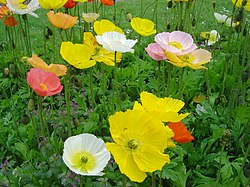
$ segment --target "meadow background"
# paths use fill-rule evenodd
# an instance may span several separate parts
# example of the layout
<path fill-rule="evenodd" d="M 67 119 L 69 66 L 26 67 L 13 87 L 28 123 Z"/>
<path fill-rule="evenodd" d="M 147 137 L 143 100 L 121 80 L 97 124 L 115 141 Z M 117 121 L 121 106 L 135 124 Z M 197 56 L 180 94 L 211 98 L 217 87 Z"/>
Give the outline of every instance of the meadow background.
<path fill-rule="evenodd" d="M 171 96 L 186 102 L 182 112 L 191 112 L 183 121 L 195 138 L 195 140 L 186 144 L 177 144 L 177 148 L 171 148 L 167 150 L 171 160 L 170 164 L 166 164 L 162 170 L 149 175 L 143 183 L 132 183 L 121 174 L 116 163 L 112 160 L 104 170 L 105 175 L 101 177 L 89 177 L 77 175 L 70 171 L 62 161 L 63 144 L 68 135 L 66 126 L 70 123 L 72 127 L 72 134 L 92 133 L 106 141 L 112 141 L 109 130 L 108 118 L 111 114 L 112 108 L 110 101 L 113 97 L 110 83 L 113 73 L 113 68 L 100 63 L 93 68 L 82 70 L 70 67 L 68 74 L 68 79 L 62 77 L 62 83 L 70 83 L 70 118 L 67 113 L 65 97 L 63 92 L 51 98 L 46 96 L 43 101 L 43 107 L 50 133 L 47 138 L 37 137 L 35 125 L 39 120 L 37 95 L 31 90 L 26 80 L 26 74 L 30 67 L 23 57 L 28 56 L 24 46 L 18 46 L 17 55 L 13 58 L 13 45 L 8 42 L 8 31 L 4 24 L 0 22 L 0 120 L 0 160 L 1 164 L 0 181 L 0 186 L 152 186 L 151 180 L 153 175 L 157 176 L 157 186 L 176 186 L 180 187 L 189 186 L 207 187 L 212 186 L 244 186 L 250 186 L 250 165 L 249 160 L 250 142 L 249 109 L 250 92 L 249 65 L 250 55 L 249 12 L 245 12 L 245 33 L 218 23 L 214 16 L 214 12 L 230 15 L 234 9 L 233 3 L 229 0 L 219 0 L 215 1 L 207 0 L 195 1 L 192 13 L 194 19 L 188 22 L 193 24 L 183 29 L 192 35 L 196 44 L 212 53 L 212 60 L 206 66 L 209 70 L 194 70 L 190 68 L 181 68 L 172 66 L 167 62 L 162 63 L 160 89 L 158 94 L 158 71 L 157 63 L 149 57 L 144 49 L 150 43 L 154 42 L 154 35 L 147 37 L 141 37 L 132 29 L 126 17 L 129 12 L 134 17 L 141 17 L 141 12 L 145 12 L 144 18 L 150 19 L 156 23 L 157 33 L 168 31 L 174 31 L 176 27 L 175 12 L 172 8 L 167 9 L 166 1 L 158 0 L 158 5 L 152 1 L 144 0 L 141 8 L 141 0 L 129 0 L 116 3 L 116 23 L 127 34 L 127 38 L 140 39 L 140 43 L 136 43 L 134 54 L 128 53 L 123 54 L 122 60 L 116 68 L 118 87 L 115 94 L 119 101 L 115 106 L 116 111 L 124 111 L 128 109 L 132 109 L 134 101 L 139 101 L 139 96 L 142 91 L 149 91 L 163 97 Z M 28 16 L 31 50 L 47 62 L 52 62 L 56 59 L 59 63 L 67 65 L 59 53 L 60 43 L 59 30 L 53 28 L 46 15 L 47 10 L 40 9 L 36 11 L 39 18 Z M 220 34 L 220 39 L 214 46 L 207 46 L 199 33 L 217 30 Z M 100 11 L 100 19 L 108 19 L 113 21 L 114 7 L 105 7 L 105 14 Z M 80 41 L 81 30 L 77 24 L 74 31 L 75 41 Z M 7 76 L 4 68 L 8 68 L 10 72 Z M 197 109 L 197 105 L 202 106 L 204 110 Z M 80 6 L 79 12 L 83 12 L 84 7 Z M 196 101 L 193 97 L 204 98 Z M 170 87 L 166 88 L 168 80 Z M 88 6 L 89 13 L 92 7 Z"/>

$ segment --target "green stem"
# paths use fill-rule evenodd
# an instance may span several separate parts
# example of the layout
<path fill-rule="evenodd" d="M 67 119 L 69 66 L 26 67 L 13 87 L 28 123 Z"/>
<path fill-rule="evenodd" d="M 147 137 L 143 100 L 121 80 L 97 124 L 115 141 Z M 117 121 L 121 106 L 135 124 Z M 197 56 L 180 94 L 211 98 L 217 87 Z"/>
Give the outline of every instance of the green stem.
<path fill-rule="evenodd" d="M 89 83 L 90 87 L 91 101 L 91 105 L 92 109 L 94 109 L 95 103 L 95 99 L 94 95 L 95 97 L 93 90 L 93 72 L 91 67 L 89 74 Z"/>
<path fill-rule="evenodd" d="M 161 78 L 161 62 L 160 61 L 156 62 L 158 63 L 158 88 L 157 93 L 158 91 L 158 97 L 160 97 L 160 92 Z"/>
<path fill-rule="evenodd" d="M 154 171 L 152 174 L 152 187 L 156 187 L 156 176 Z"/>
<path fill-rule="evenodd" d="M 170 88 L 171 74 L 173 67 L 173 65 L 169 63 L 168 64 L 168 72 L 166 73 L 168 73 L 167 77 L 168 77 L 166 88 L 166 93 L 167 95 L 165 96 L 169 96 L 170 92 Z"/>
<path fill-rule="evenodd" d="M 71 117 L 70 112 L 71 112 L 70 109 L 70 80 L 69 75 L 66 75 L 65 78 L 64 88 L 65 90 L 65 94 L 66 110 L 66 115 L 67 117 L 66 122 L 68 126 L 68 136 L 70 137 L 72 135 L 71 128 L 71 119 L 70 115 Z"/>
<path fill-rule="evenodd" d="M 222 162 L 222 158 L 224 151 L 225 146 L 224 143 L 221 149 L 220 157 L 219 164 L 219 169 L 217 175 L 215 186 L 216 187 L 217 187 L 220 179 L 221 167 L 222 163 L 220 162 Z"/>
<path fill-rule="evenodd" d="M 48 127 L 45 123 L 46 123 L 44 119 L 43 109 L 42 105 L 42 101 L 43 97 L 39 96 L 38 97 L 38 109 L 40 120 L 40 126 L 43 136 L 43 138 L 45 138 L 49 136 L 49 132 Z M 46 127 L 47 135 L 46 137 L 45 128 Z"/>
<path fill-rule="evenodd" d="M 245 153 L 243 163 L 242 163 L 240 171 L 236 179 L 236 184 L 240 184 L 240 177 L 242 173 L 246 162 L 249 155 L 250 149 L 250 143 L 249 141 L 247 149 Z M 249 179 L 250 181 L 250 176 Z"/>

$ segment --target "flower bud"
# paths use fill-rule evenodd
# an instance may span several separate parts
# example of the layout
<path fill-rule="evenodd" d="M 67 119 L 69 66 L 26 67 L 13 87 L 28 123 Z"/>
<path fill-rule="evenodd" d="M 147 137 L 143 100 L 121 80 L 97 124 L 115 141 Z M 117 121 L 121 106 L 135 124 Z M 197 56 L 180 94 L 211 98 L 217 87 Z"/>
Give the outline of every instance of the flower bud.
<path fill-rule="evenodd" d="M 9 68 L 4 68 L 4 74 L 7 78 L 9 76 L 10 72 Z"/>
<path fill-rule="evenodd" d="M 80 122 L 79 122 L 78 118 L 74 118 L 73 120 L 73 124 L 76 126 L 80 126 Z"/>
<path fill-rule="evenodd" d="M 171 0 L 167 2 L 167 6 L 168 8 L 172 8 L 173 4 L 172 0 Z"/>
<path fill-rule="evenodd" d="M 243 8 L 241 8 L 234 18 L 234 20 L 235 22 L 240 21 L 244 20 L 243 19 Z"/>
<path fill-rule="evenodd" d="M 127 13 L 126 18 L 129 23 L 131 21 L 133 17 L 131 13 Z"/>
<path fill-rule="evenodd" d="M 212 1 L 212 5 L 215 10 L 216 5 L 216 1 Z"/>
<path fill-rule="evenodd" d="M 243 8 L 245 5 L 246 7 L 247 1 L 247 0 L 243 0 L 242 3 Z"/>
<path fill-rule="evenodd" d="M 12 63 L 10 63 L 9 66 L 9 70 L 11 74 L 15 74 L 16 70 L 16 68 L 14 64 Z"/>
<path fill-rule="evenodd" d="M 28 102 L 28 109 L 29 111 L 33 111 L 35 108 L 35 104 L 33 99 L 30 99 Z"/>

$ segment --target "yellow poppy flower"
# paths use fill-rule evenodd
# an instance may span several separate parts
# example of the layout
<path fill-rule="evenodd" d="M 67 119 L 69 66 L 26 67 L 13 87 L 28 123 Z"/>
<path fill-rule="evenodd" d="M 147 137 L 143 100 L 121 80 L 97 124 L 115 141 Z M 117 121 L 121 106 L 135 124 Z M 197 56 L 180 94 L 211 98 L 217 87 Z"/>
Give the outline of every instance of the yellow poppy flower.
<path fill-rule="evenodd" d="M 0 3 L 5 4 L 6 4 L 6 0 L 0 0 Z"/>
<path fill-rule="evenodd" d="M 94 24 L 94 30 L 97 35 L 101 35 L 106 32 L 114 31 L 118 32 L 122 34 L 124 33 L 121 28 L 118 27 L 110 21 L 105 19 L 104 19 L 100 21 L 95 21 Z"/>
<path fill-rule="evenodd" d="M 68 0 L 38 0 L 41 7 L 48 10 L 56 9 L 60 9 Z"/>
<path fill-rule="evenodd" d="M 242 4 L 244 0 L 232 0 L 233 4 L 235 4 L 235 6 L 240 7 L 242 7 Z M 247 1 L 245 5 L 244 6 L 247 11 L 250 11 L 250 0 L 245 0 Z"/>
<path fill-rule="evenodd" d="M 134 30 L 139 34 L 143 36 L 149 36 L 156 33 L 156 29 L 154 29 L 154 22 L 151 21 L 151 20 L 139 18 L 133 18 L 131 21 L 131 25 Z"/>
<path fill-rule="evenodd" d="M 208 63 L 211 59 L 212 57 L 210 52 L 206 50 L 202 49 L 198 49 L 188 54 L 182 55 L 183 56 L 178 56 L 173 53 L 167 52 L 165 52 L 165 54 L 169 62 L 174 65 L 179 67 L 183 67 L 187 66 L 193 69 L 208 69 L 205 67 L 201 65 Z"/>
<path fill-rule="evenodd" d="M 96 63 L 95 61 L 90 59 L 93 53 L 90 47 L 87 46 L 82 44 L 74 44 L 70 42 L 62 42 L 60 50 L 60 53 L 64 60 L 65 60 L 70 64 L 75 67 L 79 69 L 82 69 L 89 68 L 95 65 Z"/>
<path fill-rule="evenodd" d="M 140 108 L 138 105 L 133 107 L 136 107 L 133 109 L 138 109 L 143 108 L 148 112 L 152 114 L 164 122 L 178 122 L 185 118 L 185 117 L 189 115 L 189 113 L 182 114 L 178 114 L 178 113 L 184 105 L 185 103 L 180 100 L 171 98 L 166 98 L 168 97 L 162 98 L 158 98 L 153 94 L 145 91 L 140 94 L 140 98 L 142 105 Z"/>
<path fill-rule="evenodd" d="M 86 45 L 92 49 L 93 53 L 91 58 L 96 61 L 98 62 L 102 62 L 109 66 L 115 66 L 114 57 L 114 52 L 111 52 L 105 49 L 97 43 L 96 39 L 95 38 L 91 32 L 84 32 L 84 45 Z M 116 63 L 118 63 L 121 61 L 122 57 L 122 53 L 118 52 L 117 51 L 116 58 Z"/>
<path fill-rule="evenodd" d="M 74 17 L 67 14 L 62 14 L 64 13 L 59 12 L 55 14 L 54 11 L 51 11 L 47 13 L 48 18 L 51 24 L 56 27 L 62 29 L 67 30 L 65 29 L 69 29 L 71 28 L 76 24 L 78 17 Z"/>
<path fill-rule="evenodd" d="M 125 112 L 118 112 L 113 115 L 109 117 L 110 129 L 111 135 L 115 143 L 106 143 L 107 148 L 113 155 L 115 160 L 119 167 L 120 171 L 124 174 L 132 181 L 138 182 L 142 182 L 147 176 L 145 172 L 153 172 L 157 170 L 161 170 L 165 164 L 170 162 L 169 155 L 163 154 L 163 150 L 167 148 L 167 144 L 169 137 L 174 137 L 173 131 L 167 127 L 158 119 L 151 115 L 147 112 L 142 110 L 128 110 Z"/>
<path fill-rule="evenodd" d="M 40 58 L 35 54 L 32 54 L 32 57 L 27 59 L 28 62 L 35 68 L 39 68 L 44 70 L 44 71 L 53 73 L 57 75 L 57 76 L 61 76 L 66 75 L 67 69 L 68 68 L 64 65 L 58 64 L 52 64 L 48 65 Z"/>

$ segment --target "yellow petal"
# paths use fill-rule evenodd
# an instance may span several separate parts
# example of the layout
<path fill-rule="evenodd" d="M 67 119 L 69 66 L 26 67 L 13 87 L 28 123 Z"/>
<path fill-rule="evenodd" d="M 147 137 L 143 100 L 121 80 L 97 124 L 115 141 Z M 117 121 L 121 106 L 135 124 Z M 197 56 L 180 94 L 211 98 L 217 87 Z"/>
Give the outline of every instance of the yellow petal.
<path fill-rule="evenodd" d="M 60 54 L 62 55 L 63 59 L 67 61 L 70 64 L 77 68 L 81 69 L 88 68 L 94 66 L 96 62 L 94 60 L 90 60 L 91 56 L 92 56 L 93 52 L 90 47 L 87 46 L 82 44 L 74 44 L 70 42 L 62 42 L 60 50 Z"/>
<path fill-rule="evenodd" d="M 145 173 L 146 172 L 141 171 L 137 165 L 136 164 L 131 154 L 129 154 L 125 151 L 122 148 L 122 147 L 114 143 L 106 143 L 107 149 L 111 152 L 114 157 L 115 161 L 118 165 L 121 172 L 122 173 L 126 175 L 131 181 L 138 182 L 143 182 L 144 180 L 147 176 Z"/>
<path fill-rule="evenodd" d="M 147 172 L 152 172 L 157 170 L 161 170 L 162 168 L 165 164 L 170 162 L 169 155 L 161 153 L 156 147 L 148 145 L 144 144 L 146 145 L 143 145 L 143 151 L 139 152 L 136 152 L 136 154 L 133 154 L 133 159 L 134 157 L 135 162 L 142 171 Z"/>

